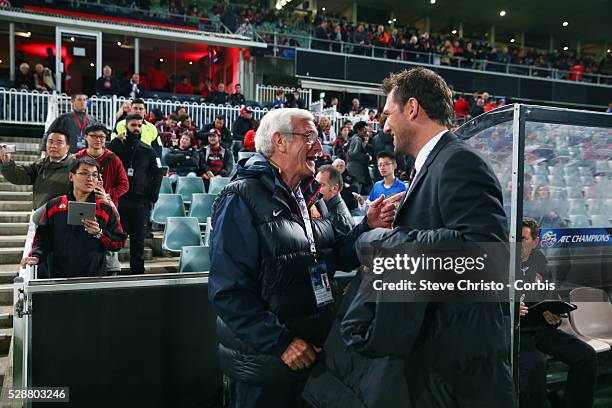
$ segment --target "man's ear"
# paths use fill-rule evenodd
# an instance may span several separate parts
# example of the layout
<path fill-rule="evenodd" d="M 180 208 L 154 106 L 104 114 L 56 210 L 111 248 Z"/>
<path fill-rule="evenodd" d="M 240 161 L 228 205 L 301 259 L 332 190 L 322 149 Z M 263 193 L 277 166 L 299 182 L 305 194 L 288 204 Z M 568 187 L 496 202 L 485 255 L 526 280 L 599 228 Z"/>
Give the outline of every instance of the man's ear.
<path fill-rule="evenodd" d="M 280 132 L 274 132 L 271 139 L 273 144 L 275 148 L 275 151 L 284 152 L 286 151 L 286 138 L 284 138 Z"/>
<path fill-rule="evenodd" d="M 415 98 L 409 98 L 409 99 L 404 106 L 404 112 L 408 115 L 409 119 L 414 120 L 415 120 L 418 115 L 420 108 L 420 106 L 418 102 Z"/>
<path fill-rule="evenodd" d="M 75 176 L 76 175 L 71 172 L 68 173 L 69 177 L 69 180 L 72 184 L 73 182 L 73 180 Z"/>

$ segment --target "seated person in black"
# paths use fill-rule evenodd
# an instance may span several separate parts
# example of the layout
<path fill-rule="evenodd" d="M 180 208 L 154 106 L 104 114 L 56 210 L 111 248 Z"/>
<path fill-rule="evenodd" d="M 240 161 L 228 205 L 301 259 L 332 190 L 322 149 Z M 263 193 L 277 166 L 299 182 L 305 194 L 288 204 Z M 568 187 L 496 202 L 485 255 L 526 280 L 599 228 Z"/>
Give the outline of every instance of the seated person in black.
<path fill-rule="evenodd" d="M 569 408 L 592 408 L 597 372 L 597 356 L 593 348 L 576 337 L 558 329 L 562 318 L 548 311 L 543 312 L 541 316 L 530 315 L 527 305 L 521 302 L 520 353 L 520 384 L 519 407 L 524 408 L 543 408 L 548 407 L 546 393 L 546 355 L 550 355 L 569 366 L 562 406 Z M 517 278 L 529 282 L 536 282 L 551 278 L 547 270 L 547 262 L 543 253 L 537 249 L 540 228 L 536 221 L 526 217 L 522 224 L 522 233 L 521 268 L 523 276 Z"/>
<path fill-rule="evenodd" d="M 179 177 L 187 176 L 192 177 L 196 177 L 200 174 L 199 167 L 199 153 L 192 145 L 192 140 L 188 131 L 181 135 L 179 142 L 179 146 L 173 148 L 166 154 L 165 159 L 166 164 L 169 166 L 169 177 L 173 183 L 177 181 Z"/>

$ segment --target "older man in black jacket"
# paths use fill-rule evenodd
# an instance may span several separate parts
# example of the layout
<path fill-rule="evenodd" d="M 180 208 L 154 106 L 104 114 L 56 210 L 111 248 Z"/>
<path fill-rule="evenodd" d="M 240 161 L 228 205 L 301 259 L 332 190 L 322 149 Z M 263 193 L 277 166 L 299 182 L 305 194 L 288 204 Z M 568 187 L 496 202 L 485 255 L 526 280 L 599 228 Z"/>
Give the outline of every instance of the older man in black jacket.
<path fill-rule="evenodd" d="M 319 185 L 313 178 L 315 171 L 315 159 L 322 151 L 312 114 L 303 110 L 289 108 L 271 111 L 262 120 L 255 141 L 258 153 L 239 166 L 236 178 L 219 195 L 213 206 L 211 247 L 210 251 L 211 263 L 208 294 L 219 317 L 217 327 L 221 367 L 230 380 L 230 406 L 238 408 L 302 407 L 300 394 L 309 372 L 308 368 L 314 363 L 332 324 L 340 294 L 335 290 L 334 275 L 336 269 L 349 270 L 357 266 L 353 243 L 357 236 L 373 227 L 385 226 L 394 217 L 394 207 L 377 200 L 370 208 L 366 219 L 345 235 L 334 228 L 326 215 L 326 207 L 320 199 Z M 309 210 L 316 206 L 321 218 L 311 218 Z"/>
<path fill-rule="evenodd" d="M 325 346 L 327 371 L 313 375 L 306 391 L 306 399 L 318 407 L 392 407 L 514 408 L 513 386 L 509 362 L 508 332 L 500 303 L 440 302 L 382 302 L 368 303 L 360 290 L 354 298 L 337 331 L 333 330 Z M 392 230 L 376 230 L 365 233 L 358 240 L 357 247 L 417 243 L 443 244 L 456 242 L 497 243 L 503 248 L 508 238 L 500 185 L 490 166 L 477 154 L 449 131 L 453 110 L 450 89 L 439 75 L 425 68 L 416 68 L 390 76 L 383 84 L 383 90 L 388 96 L 384 111 L 388 118 L 384 129 L 393 133 L 396 152 L 409 154 L 417 158 L 412 172 L 414 179 L 399 209 Z"/>

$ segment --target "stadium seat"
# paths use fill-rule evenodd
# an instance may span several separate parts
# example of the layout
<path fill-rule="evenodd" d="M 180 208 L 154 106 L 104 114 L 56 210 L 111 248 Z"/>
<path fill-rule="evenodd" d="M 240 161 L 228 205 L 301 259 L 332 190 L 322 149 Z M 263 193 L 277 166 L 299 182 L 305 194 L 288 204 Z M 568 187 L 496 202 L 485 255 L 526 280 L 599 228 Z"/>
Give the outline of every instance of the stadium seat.
<path fill-rule="evenodd" d="M 572 186 L 568 185 L 566 188 L 566 194 L 569 199 L 579 199 L 583 198 L 583 194 L 581 190 L 579 185 Z"/>
<path fill-rule="evenodd" d="M 611 346 L 608 344 L 599 340 L 594 339 L 590 339 L 582 336 L 575 332 L 570 323 L 568 319 L 561 319 L 561 324 L 558 329 L 566 333 L 576 337 L 586 343 L 590 346 L 598 353 L 605 352 L 611 350 Z"/>
<path fill-rule="evenodd" d="M 568 216 L 570 227 L 575 228 L 583 228 L 588 227 L 590 226 L 589 221 L 586 215 L 580 214 L 570 214 Z"/>
<path fill-rule="evenodd" d="M 533 167 L 533 174 L 537 176 L 538 175 L 548 176 L 549 173 L 548 170 L 547 166 L 543 165 L 538 165 Z"/>
<path fill-rule="evenodd" d="M 565 175 L 564 178 L 566 186 L 570 187 L 571 186 L 579 186 L 580 184 L 580 178 L 576 175 Z"/>
<path fill-rule="evenodd" d="M 588 208 L 588 211 L 590 215 L 595 215 L 604 214 L 608 213 L 608 210 L 607 210 L 605 201 L 603 199 L 595 198 L 588 198 L 590 199 L 586 199 L 586 204 Z"/>
<path fill-rule="evenodd" d="M 598 173 L 609 173 L 611 169 L 610 166 L 609 162 L 606 160 L 596 160 L 595 163 L 595 172 Z"/>
<path fill-rule="evenodd" d="M 211 216 L 212 209 L 212 205 L 217 195 L 213 194 L 203 193 L 196 193 L 192 195 L 192 200 L 189 212 L 189 216 L 197 218 L 200 224 L 205 224 L 207 218 Z"/>
<path fill-rule="evenodd" d="M 160 188 L 160 194 L 172 194 L 174 193 L 172 189 L 172 184 L 169 178 L 170 177 L 164 176 L 161 183 Z"/>
<path fill-rule="evenodd" d="M 553 200 L 566 200 L 567 198 L 566 194 L 564 189 L 551 189 L 550 194 L 550 199 Z"/>
<path fill-rule="evenodd" d="M 209 247 L 210 245 L 210 237 L 212 230 L 212 221 L 211 217 L 208 217 L 206 221 L 206 228 L 205 237 L 204 246 Z"/>
<path fill-rule="evenodd" d="M 181 251 L 178 272 L 208 272 L 210 269 L 209 247 L 203 246 L 184 246 Z"/>
<path fill-rule="evenodd" d="M 208 191 L 209 194 L 217 194 L 230 182 L 230 178 L 228 177 L 215 177 L 210 180 Z"/>
<path fill-rule="evenodd" d="M 243 159 L 247 159 L 254 155 L 256 153 L 254 152 L 238 152 L 238 161 L 239 161 Z"/>
<path fill-rule="evenodd" d="M 167 153 L 171 150 L 170 148 L 162 147 L 161 159 L 161 163 L 162 165 L 166 165 L 165 161 L 165 157 Z"/>
<path fill-rule="evenodd" d="M 549 175 L 548 178 L 550 185 L 556 187 L 565 187 L 565 181 L 562 175 Z"/>
<path fill-rule="evenodd" d="M 197 218 L 191 217 L 168 217 L 165 228 L 162 245 L 162 249 L 174 253 L 179 253 L 183 246 L 202 246 L 203 244 L 201 236 L 199 223 Z"/>
<path fill-rule="evenodd" d="M 611 226 L 610 217 L 606 215 L 600 214 L 590 215 L 590 219 L 592 227 L 603 227 L 607 228 Z"/>
<path fill-rule="evenodd" d="M 192 194 L 197 193 L 204 193 L 204 184 L 202 179 L 198 177 L 179 177 L 177 182 L 176 189 L 176 194 L 181 194 L 185 203 L 190 203 L 192 198 Z"/>
<path fill-rule="evenodd" d="M 183 217 L 185 214 L 185 209 L 182 197 L 178 194 L 160 194 L 151 213 L 151 221 L 156 224 L 165 225 L 168 217 Z"/>
<path fill-rule="evenodd" d="M 585 337 L 597 339 L 606 343 L 612 346 L 612 305 L 606 292 L 597 288 L 582 287 L 574 289 L 570 292 L 570 301 L 579 307 L 576 310 L 570 313 L 570 321 L 573 328 L 578 334 Z"/>
<path fill-rule="evenodd" d="M 579 177 L 580 176 L 582 176 L 593 177 L 593 173 L 590 167 L 586 167 L 580 166 L 578 167 L 577 168 Z"/>
<path fill-rule="evenodd" d="M 532 178 L 532 184 L 537 187 L 537 186 L 544 185 L 544 186 L 548 185 L 548 179 L 546 175 L 534 175 Z"/>

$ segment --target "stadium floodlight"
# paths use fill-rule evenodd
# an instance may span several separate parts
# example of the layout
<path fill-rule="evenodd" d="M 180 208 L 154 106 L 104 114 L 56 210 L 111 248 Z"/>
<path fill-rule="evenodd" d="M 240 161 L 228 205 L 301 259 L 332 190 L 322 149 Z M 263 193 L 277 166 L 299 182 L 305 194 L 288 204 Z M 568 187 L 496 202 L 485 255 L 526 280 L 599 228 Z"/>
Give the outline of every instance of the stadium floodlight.
<path fill-rule="evenodd" d="M 123 44 L 119 41 L 117 41 L 117 44 L 120 48 L 122 45 Z"/>
<path fill-rule="evenodd" d="M 563 27 L 566 27 L 570 24 L 566 21 L 564 21 L 562 24 Z"/>
<path fill-rule="evenodd" d="M 94 67 L 95 65 L 96 64 L 92 62 L 88 65 L 90 65 L 90 67 Z"/>
<path fill-rule="evenodd" d="M 563 49 L 565 51 L 566 51 L 570 48 L 568 46 L 564 46 Z"/>
<path fill-rule="evenodd" d="M 159 58 L 159 59 L 160 62 L 164 62 L 164 59 L 163 58 Z"/>
<path fill-rule="evenodd" d="M 612 49 L 608 48 L 607 51 L 609 53 L 611 53 L 612 51 Z"/>
<path fill-rule="evenodd" d="M 326 11 L 326 8 L 324 7 L 322 7 L 322 11 Z"/>
<path fill-rule="evenodd" d="M 431 5 L 432 4 L 436 4 L 436 0 L 430 0 Z"/>
<path fill-rule="evenodd" d="M 506 16 L 506 12 L 505 10 L 501 10 L 499 13 L 500 16 L 502 17 Z"/>
<path fill-rule="evenodd" d="M 457 30 L 454 29 L 450 32 L 454 35 L 458 34 L 457 33 Z"/>
<path fill-rule="evenodd" d="M 193 61 L 190 61 L 188 62 L 190 66 L 191 65 L 193 64 Z"/>
<path fill-rule="evenodd" d="M 70 37 L 70 41 L 73 42 L 75 42 L 75 37 Z"/>
<path fill-rule="evenodd" d="M 515 41 L 514 37 L 513 39 L 512 37 L 510 40 L 510 43 L 514 43 Z"/>
<path fill-rule="evenodd" d="M 282 5 L 280 6 L 284 6 L 288 3 L 287 2 L 286 0 L 281 0 L 280 4 Z"/>
<path fill-rule="evenodd" d="M 280 10 L 282 7 L 280 3 L 277 3 L 275 7 L 277 10 Z"/>

